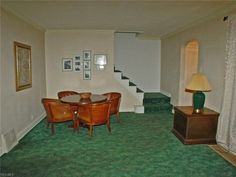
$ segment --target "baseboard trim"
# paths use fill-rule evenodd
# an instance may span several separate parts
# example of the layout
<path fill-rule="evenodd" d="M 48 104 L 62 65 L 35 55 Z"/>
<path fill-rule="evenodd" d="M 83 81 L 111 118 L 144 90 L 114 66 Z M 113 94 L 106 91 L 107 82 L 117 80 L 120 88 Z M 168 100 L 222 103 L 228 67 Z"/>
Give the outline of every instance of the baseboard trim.
<path fill-rule="evenodd" d="M 161 92 L 162 94 L 171 98 L 171 94 L 170 93 L 163 90 L 160 90 L 160 94 Z"/>
<path fill-rule="evenodd" d="M 21 139 L 29 132 L 43 119 L 45 118 L 46 114 L 45 112 L 39 116 L 32 122 L 24 129 L 18 133 L 17 134 L 16 136 L 18 141 Z"/>
<path fill-rule="evenodd" d="M 43 119 L 45 118 L 46 114 L 45 112 L 43 113 L 39 116 L 24 129 L 16 134 L 16 138 L 17 140 L 14 144 L 13 143 L 9 149 L 6 149 L 5 146 L 4 141 L 2 141 L 2 134 L 1 136 L 2 146 L 0 148 L 0 156 L 1 156 L 6 153 L 7 153 L 18 144 L 19 141 L 28 133 Z"/>
<path fill-rule="evenodd" d="M 12 144 L 12 145 L 8 151 L 4 148 L 0 148 L 0 158 L 3 154 L 7 153 L 12 149 L 18 144 L 18 140 L 16 143 Z M 4 151 L 4 149 L 5 149 L 5 150 Z"/>
<path fill-rule="evenodd" d="M 0 157 L 4 154 L 3 151 L 2 147 L 0 147 Z"/>
<path fill-rule="evenodd" d="M 134 112 L 134 108 L 120 108 L 119 111 L 122 112 Z"/>
<path fill-rule="evenodd" d="M 134 105 L 134 112 L 137 113 L 144 113 L 144 106 L 142 105 Z"/>
<path fill-rule="evenodd" d="M 207 145 L 212 149 L 227 161 L 232 164 L 232 165 L 236 167 L 236 154 L 230 152 L 223 147 L 224 146 L 218 145 Z"/>

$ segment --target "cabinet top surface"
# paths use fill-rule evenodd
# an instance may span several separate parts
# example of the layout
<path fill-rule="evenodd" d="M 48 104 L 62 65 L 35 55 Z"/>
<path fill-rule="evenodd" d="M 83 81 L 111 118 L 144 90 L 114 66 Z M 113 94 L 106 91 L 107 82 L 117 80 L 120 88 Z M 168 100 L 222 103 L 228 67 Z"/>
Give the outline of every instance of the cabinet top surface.
<path fill-rule="evenodd" d="M 212 110 L 208 108 L 204 108 L 202 112 L 200 113 L 193 113 L 193 107 L 191 106 L 176 106 L 175 109 L 175 111 L 179 111 L 187 115 L 193 115 L 193 114 L 197 116 L 198 114 L 199 116 L 206 115 L 219 115 L 219 113 Z"/>

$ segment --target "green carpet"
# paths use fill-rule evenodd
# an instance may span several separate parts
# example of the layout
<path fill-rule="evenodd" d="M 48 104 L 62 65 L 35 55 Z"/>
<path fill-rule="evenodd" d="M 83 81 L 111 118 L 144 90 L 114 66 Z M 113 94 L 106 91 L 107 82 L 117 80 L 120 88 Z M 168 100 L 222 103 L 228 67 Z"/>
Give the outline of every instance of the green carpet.
<path fill-rule="evenodd" d="M 82 129 L 79 134 L 75 133 L 64 124 L 57 125 L 55 135 L 51 136 L 49 129 L 46 128 L 45 120 L 41 122 L 26 136 L 21 141 L 12 151 L 6 154 L 1 157 L 1 170 L 0 177 L 9 174 L 15 177 L 85 177 L 89 176 L 94 177 L 236 177 L 236 168 L 223 159 L 206 145 L 183 145 L 171 132 L 173 119 L 173 115 L 168 113 L 156 114 L 147 114 L 121 113 L 122 124 L 116 123 L 114 116 L 111 121 L 112 133 L 110 136 L 105 126 L 95 126 L 93 139 L 87 135 L 87 129 Z"/>

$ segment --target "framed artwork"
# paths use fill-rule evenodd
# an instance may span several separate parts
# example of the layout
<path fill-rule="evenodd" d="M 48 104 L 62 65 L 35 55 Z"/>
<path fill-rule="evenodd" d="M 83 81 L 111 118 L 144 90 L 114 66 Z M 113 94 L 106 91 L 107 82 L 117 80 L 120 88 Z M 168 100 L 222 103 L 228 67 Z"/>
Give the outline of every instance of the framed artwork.
<path fill-rule="evenodd" d="M 91 80 L 91 71 L 89 70 L 84 70 L 83 75 L 83 79 L 86 80 Z"/>
<path fill-rule="evenodd" d="M 91 60 L 91 50 L 84 50 L 83 53 L 83 60 Z"/>
<path fill-rule="evenodd" d="M 73 71 L 73 58 L 63 58 L 62 61 L 62 68 L 63 66 L 62 71 L 64 72 Z"/>
<path fill-rule="evenodd" d="M 82 65 L 81 56 L 77 55 L 79 56 L 75 56 L 74 59 L 73 67 L 74 65 L 74 72 L 80 72 L 82 69 Z"/>
<path fill-rule="evenodd" d="M 94 57 L 94 63 L 97 67 L 97 70 L 104 70 L 105 68 L 106 63 L 107 65 L 107 55 L 103 54 L 95 54 Z"/>
<path fill-rule="evenodd" d="M 16 84 L 16 91 L 18 91 L 32 87 L 32 72 L 31 53 L 31 46 L 17 42 L 14 42 L 14 48 L 15 66 Z"/>
<path fill-rule="evenodd" d="M 84 61 L 83 64 L 83 69 L 86 70 L 91 70 L 91 61 Z"/>
<path fill-rule="evenodd" d="M 94 64 L 99 65 L 106 65 L 107 63 L 107 56 L 104 54 L 95 54 L 94 57 Z"/>

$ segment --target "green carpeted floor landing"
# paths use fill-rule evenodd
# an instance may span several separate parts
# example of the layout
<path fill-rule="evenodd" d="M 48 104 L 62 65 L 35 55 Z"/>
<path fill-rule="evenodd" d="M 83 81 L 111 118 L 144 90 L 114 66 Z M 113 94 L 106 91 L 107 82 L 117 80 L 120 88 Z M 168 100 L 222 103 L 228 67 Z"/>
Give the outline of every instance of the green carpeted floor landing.
<path fill-rule="evenodd" d="M 57 125 L 55 135 L 51 136 L 50 132 L 46 127 L 45 120 L 41 122 L 26 136 L 21 141 L 12 151 L 6 154 L 1 157 L 1 169 L 0 176 L 9 175 L 16 177 L 85 177 L 89 176 L 94 177 L 236 177 L 236 168 L 223 159 L 206 145 L 183 145 L 171 132 L 173 119 L 173 115 L 167 113 L 149 114 L 121 113 L 122 124 L 116 123 L 114 116 L 111 123 L 112 133 L 110 136 L 105 126 L 101 126 L 95 127 L 94 137 L 90 139 L 87 133 L 87 129 L 82 129 L 79 134 L 75 133 L 64 124 Z"/>

